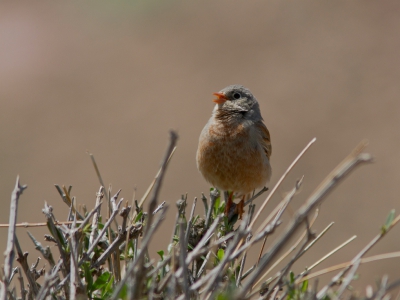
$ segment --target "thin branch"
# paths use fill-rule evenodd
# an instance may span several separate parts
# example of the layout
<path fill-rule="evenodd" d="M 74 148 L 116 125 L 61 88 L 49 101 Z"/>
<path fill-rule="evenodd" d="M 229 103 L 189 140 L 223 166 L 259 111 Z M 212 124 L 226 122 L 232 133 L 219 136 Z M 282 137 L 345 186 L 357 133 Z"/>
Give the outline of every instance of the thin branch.
<path fill-rule="evenodd" d="M 15 232 L 16 225 L 17 219 L 18 201 L 20 196 L 27 187 L 26 185 L 21 186 L 19 180 L 19 176 L 17 176 L 15 187 L 11 195 L 10 211 L 9 222 L 10 225 L 8 231 L 7 246 L 4 254 L 5 256 L 5 260 L 3 269 L 4 271 L 4 276 L 2 281 L 4 284 L 0 292 L 0 299 L 6 299 L 9 280 L 11 276 L 12 270 L 12 266 L 15 255 L 14 247 L 15 239 L 16 239 Z"/>
<path fill-rule="evenodd" d="M 300 278 L 296 281 L 296 285 L 298 283 L 304 282 L 303 281 L 312 279 L 328 273 L 332 272 L 351 266 L 351 261 L 346 262 L 342 263 L 314 272 L 307 275 L 302 278 Z M 362 258 L 360 261 L 361 264 L 377 261 L 385 259 L 396 258 L 400 258 L 400 251 L 398 252 L 394 252 L 376 255 L 375 255 L 368 257 Z"/>
<path fill-rule="evenodd" d="M 53 285 L 55 279 L 56 280 L 58 277 L 58 273 L 63 263 L 61 259 L 54 268 L 47 274 L 46 273 L 44 281 L 39 291 L 36 299 L 39 300 L 44 300 L 48 294 L 50 289 Z"/>
<path fill-rule="evenodd" d="M 105 185 L 102 178 L 98 167 L 93 154 L 89 152 L 86 153 L 88 153 L 90 157 L 94 168 L 98 178 L 101 186 L 104 187 L 105 187 Z M 110 201 L 110 197 L 108 193 L 105 193 L 106 199 L 108 203 Z"/>
<path fill-rule="evenodd" d="M 196 285 L 199 286 L 206 282 L 208 283 L 204 290 L 204 295 L 208 295 L 218 283 L 219 283 L 223 276 L 223 272 L 222 271 L 227 263 L 230 261 L 230 256 L 242 238 L 248 234 L 246 228 L 248 215 L 246 215 L 235 234 L 233 240 L 229 244 L 225 251 L 224 256 L 217 266 L 213 268 L 213 270 L 200 280 L 195 283 L 190 289 L 194 290 Z"/>
<path fill-rule="evenodd" d="M 236 299 L 243 299 L 251 288 L 262 272 L 271 262 L 290 238 L 299 230 L 299 226 L 307 217 L 310 212 L 315 209 L 338 184 L 340 182 L 357 166 L 364 163 L 368 163 L 372 161 L 372 156 L 366 153 L 362 153 L 362 151 L 365 147 L 365 143 L 359 146 L 341 163 L 333 170 L 314 192 L 307 201 L 298 211 L 284 233 L 264 256 L 261 260 L 257 268 L 249 277 L 243 287 L 235 296 Z"/>
<path fill-rule="evenodd" d="M 284 267 L 280 272 L 278 279 L 274 285 L 269 290 L 264 297 L 264 299 L 268 299 L 268 298 L 275 289 L 278 290 L 280 289 L 281 285 L 283 279 L 292 267 L 295 262 L 306 252 L 306 248 L 310 241 L 312 241 L 315 237 L 315 235 L 311 232 L 310 225 L 307 218 L 305 219 L 306 227 L 306 231 L 307 233 L 306 238 L 304 242 L 301 246 L 296 254 Z M 271 299 L 275 299 L 276 297 L 275 296 Z"/>
<path fill-rule="evenodd" d="M 27 260 L 28 254 L 27 252 L 23 253 L 21 248 L 17 237 L 15 235 L 15 245 L 17 252 L 17 259 L 16 259 L 20 264 L 24 272 L 30 286 L 30 289 L 33 295 L 36 296 L 38 292 L 38 285 L 33 277 L 28 264 Z"/>
<path fill-rule="evenodd" d="M 91 228 L 91 232 L 89 240 L 89 245 L 90 247 L 93 243 L 97 233 L 98 221 L 100 214 L 101 206 L 101 201 L 104 195 L 103 190 L 104 190 L 104 186 L 100 186 L 99 190 L 96 195 L 96 207 L 98 207 L 93 216 Z"/>
<path fill-rule="evenodd" d="M 162 209 L 163 209 L 166 203 L 164 200 L 153 212 L 153 214 L 155 214 Z"/>
<path fill-rule="evenodd" d="M 292 246 L 282 255 L 276 260 L 274 262 L 271 266 L 260 278 L 256 283 L 254 286 L 258 286 L 272 270 L 288 256 L 294 251 L 295 251 L 300 244 L 302 240 L 303 240 L 307 233 L 307 231 L 304 231 L 304 232 Z M 312 227 L 316 220 L 319 214 L 319 210 L 317 209 L 310 224 L 310 227 Z"/>
<path fill-rule="evenodd" d="M 222 216 L 217 216 L 217 217 L 208 229 L 207 231 L 193 250 L 188 254 L 186 263 L 189 265 L 191 261 L 195 258 L 205 245 L 215 230 L 222 218 Z"/>
<path fill-rule="evenodd" d="M 354 262 L 347 275 L 343 280 L 342 283 L 337 291 L 336 298 L 336 299 L 340 299 L 340 298 L 351 282 L 353 280 L 356 273 L 360 265 L 360 259 L 359 259 Z"/>
<path fill-rule="evenodd" d="M 142 248 L 137 257 L 135 261 L 132 261 L 126 271 L 126 275 L 125 275 L 114 289 L 114 291 L 110 299 L 117 299 L 120 292 L 123 287 L 128 279 L 133 273 L 136 277 L 142 274 L 137 272 L 134 273 L 133 272 L 138 264 L 139 260 L 140 262 L 144 256 L 145 252 L 143 249 L 146 249 L 150 241 L 153 236 L 153 234 L 160 224 L 163 219 L 168 207 L 167 207 L 161 211 L 161 213 L 144 237 L 142 241 Z M 135 282 L 133 278 L 132 282 Z"/>
<path fill-rule="evenodd" d="M 139 224 L 135 224 L 130 226 L 126 231 L 120 232 L 118 236 L 112 243 L 91 266 L 93 268 L 97 268 L 101 266 L 107 260 L 110 255 L 116 251 L 122 243 L 126 241 L 126 237 L 129 233 L 129 237 L 132 239 L 138 238 L 142 233 L 143 226 L 140 222 Z"/>
<path fill-rule="evenodd" d="M 386 230 L 381 230 L 380 234 L 379 234 L 372 239 L 369 244 L 368 244 L 355 256 L 347 267 L 346 267 L 340 272 L 335 276 L 332 279 L 323 289 L 321 289 L 317 295 L 317 298 L 320 299 L 325 295 L 329 288 L 333 286 L 336 282 L 346 274 L 354 264 L 358 262 L 368 251 L 386 235 L 400 220 L 400 215 L 399 215 L 392 221 L 390 225 L 387 226 Z"/>
<path fill-rule="evenodd" d="M 299 160 L 306 152 L 316 140 L 316 138 L 313 138 L 295 159 L 285 172 L 271 191 L 266 199 L 261 206 L 250 225 L 250 228 L 252 228 L 257 220 L 261 213 L 264 209 L 281 184 Z"/>
<path fill-rule="evenodd" d="M 116 201 L 121 190 L 119 190 L 114 196 L 111 200 L 111 201 L 113 205 L 113 209 L 112 213 L 110 217 L 97 237 L 87 251 L 84 256 L 79 263 L 79 267 L 83 262 L 83 261 L 89 257 L 94 250 L 100 240 L 105 233 L 112 222 L 115 218 L 119 211 L 119 209 L 123 200 L 124 199 L 119 200 L 118 204 L 115 204 L 115 200 Z"/>
<path fill-rule="evenodd" d="M 203 192 L 202 195 L 201 199 L 203 203 L 205 212 L 204 216 L 207 216 L 208 215 L 208 211 L 209 209 L 207 201 L 208 201 Z"/>
<path fill-rule="evenodd" d="M 304 271 L 296 276 L 296 280 L 299 278 L 306 276 L 309 272 L 310 271 L 322 262 L 347 245 L 351 242 L 357 237 L 355 236 L 354 236 L 349 239 L 331 251 L 309 267 Z M 317 236 L 316 241 L 318 238 Z M 330 223 L 333 224 L 333 223 L 334 222 Z M 298 282 L 300 281 L 295 281 Z"/>
<path fill-rule="evenodd" d="M 49 263 L 51 267 L 53 267 L 55 266 L 55 262 L 53 257 L 49 246 L 45 246 L 47 247 L 45 249 L 40 242 L 36 240 L 34 236 L 28 231 L 27 232 L 27 233 L 31 239 L 35 246 L 35 249 L 38 250 Z"/>
<path fill-rule="evenodd" d="M 273 222 L 272 223 L 273 225 L 277 224 L 281 217 L 283 213 L 286 209 L 289 204 L 292 200 L 297 191 L 300 189 L 304 176 L 302 176 L 301 179 L 296 182 L 295 186 L 286 196 L 282 202 L 284 202 L 283 203 L 276 216 Z M 258 259 L 257 264 L 258 265 L 263 253 L 264 247 L 267 239 L 267 235 L 263 241 L 263 242 L 259 255 Z"/>
<path fill-rule="evenodd" d="M 20 291 L 21 299 L 24 300 L 26 299 L 26 296 L 27 292 L 25 288 L 24 281 L 24 279 L 22 275 L 21 268 L 18 268 L 18 274 L 19 274 L 18 278 L 20 285 Z"/>
<path fill-rule="evenodd" d="M 161 166 L 152 182 L 139 202 L 139 207 L 143 207 L 143 205 L 150 193 L 153 189 L 155 184 L 162 172 L 163 167 Z M 169 163 L 169 162 L 171 159 L 176 150 L 176 149 L 175 145 L 169 155 L 167 163 Z M 173 134 L 177 137 L 176 133 L 174 131 Z M 136 215 L 136 212 L 133 216 L 133 219 Z M 176 143 L 176 138 L 175 141 Z"/>
<path fill-rule="evenodd" d="M 48 225 L 46 222 L 42 222 L 34 223 L 22 222 L 24 223 L 19 223 L 15 224 L 15 227 L 22 227 L 26 228 L 33 227 L 44 227 Z M 55 221 L 54 224 L 57 225 L 68 225 L 72 224 L 72 221 Z M 7 223 L 8 224 L 0 224 L 0 228 L 7 228 L 11 225 Z M 78 224 L 80 224 L 83 222 L 81 221 L 77 221 Z"/>
<path fill-rule="evenodd" d="M 64 203 L 71 209 L 72 209 L 73 213 L 77 213 L 77 214 L 82 221 L 84 219 L 82 215 L 77 211 L 75 207 L 72 203 L 72 200 L 69 193 L 71 190 L 72 189 L 67 190 L 63 185 L 62 188 L 58 185 L 56 184 L 55 186 L 61 197 Z"/>
<path fill-rule="evenodd" d="M 212 212 L 214 209 L 214 207 L 216 200 L 220 195 L 218 190 L 217 189 L 213 189 L 210 193 L 210 204 L 206 218 L 205 223 L 205 228 L 209 228 L 208 227 L 211 221 Z"/>
<path fill-rule="evenodd" d="M 179 231 L 180 235 L 179 236 L 180 251 L 179 252 L 179 264 L 183 271 L 180 279 L 183 292 L 184 292 L 185 298 L 186 299 L 190 299 L 190 296 L 188 284 L 188 265 L 186 265 L 187 243 L 187 239 L 185 236 L 184 227 L 184 223 L 180 222 Z"/>
<path fill-rule="evenodd" d="M 50 206 L 45 202 L 45 206 L 42 210 L 43 214 L 44 213 L 47 220 L 48 226 L 53 237 L 56 241 L 56 244 L 59 250 L 63 264 L 64 264 L 62 269 L 61 270 L 63 274 L 64 277 L 67 276 L 67 270 L 69 270 L 69 268 L 67 256 L 66 251 L 65 252 L 64 248 L 66 245 L 66 241 L 65 241 L 63 236 L 55 225 L 54 222 L 53 208 Z"/>
<path fill-rule="evenodd" d="M 188 221 L 187 224 L 185 239 L 185 243 L 188 243 L 191 229 L 192 225 L 193 227 L 192 220 L 193 222 L 194 213 L 196 206 L 197 201 L 197 197 L 195 197 L 193 202 L 192 207 L 191 213 Z"/>
<path fill-rule="evenodd" d="M 250 204 L 254 200 L 264 193 L 269 190 L 267 187 L 263 187 L 258 193 L 254 195 L 248 200 L 244 203 L 244 206 L 246 206 Z"/>
<path fill-rule="evenodd" d="M 161 170 L 156 179 L 154 185 L 152 194 L 149 202 L 149 206 L 148 211 L 152 212 L 156 209 L 159 195 L 168 164 L 168 163 L 173 152 L 178 138 L 178 136 L 175 132 L 171 130 L 170 133 L 169 143 L 163 159 L 161 165 Z M 144 230 L 144 236 L 146 237 L 151 229 L 153 217 L 154 215 L 149 212 L 148 217 L 147 224 Z M 135 274 L 136 278 L 140 279 L 137 286 L 136 296 L 141 294 L 142 284 L 141 284 L 145 277 L 140 277 Z M 139 262 L 138 266 L 139 270 L 138 272 L 139 274 L 143 272 L 143 264 L 142 259 L 143 261 L 144 256 L 139 254 L 138 258 Z M 147 252 L 147 245 L 145 248 L 142 243 L 141 254 L 144 252 Z"/>
<path fill-rule="evenodd" d="M 245 253 L 242 258 L 241 260 L 240 267 L 239 271 L 237 275 L 236 286 L 239 287 L 241 283 L 243 270 L 244 268 L 247 256 L 247 253 Z M 251 222 L 252 218 L 254 214 L 255 208 L 255 204 L 250 204 L 248 213 L 249 217 L 247 223 L 246 228 L 248 228 Z M 246 243 L 247 245 L 250 241 L 252 237 L 252 235 L 253 234 L 249 233 L 246 238 Z"/>

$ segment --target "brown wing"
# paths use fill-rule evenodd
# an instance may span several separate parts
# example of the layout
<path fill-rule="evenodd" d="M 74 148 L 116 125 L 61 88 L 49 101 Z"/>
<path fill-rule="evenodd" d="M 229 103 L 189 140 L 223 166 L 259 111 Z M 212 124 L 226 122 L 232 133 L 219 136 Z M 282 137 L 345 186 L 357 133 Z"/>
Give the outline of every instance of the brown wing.
<path fill-rule="evenodd" d="M 269 159 L 271 155 L 272 151 L 271 141 L 270 136 L 270 134 L 267 128 L 263 122 L 264 121 L 259 121 L 255 123 L 255 125 L 262 138 L 261 142 L 262 144 L 262 146 L 268 158 Z"/>

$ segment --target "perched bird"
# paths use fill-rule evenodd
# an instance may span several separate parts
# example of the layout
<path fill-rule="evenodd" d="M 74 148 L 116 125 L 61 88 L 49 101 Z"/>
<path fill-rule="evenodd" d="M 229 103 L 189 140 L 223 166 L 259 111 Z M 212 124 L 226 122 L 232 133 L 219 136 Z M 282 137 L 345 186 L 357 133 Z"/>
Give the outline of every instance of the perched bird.
<path fill-rule="evenodd" d="M 270 134 L 263 121 L 260 111 L 259 104 L 256 99 L 248 89 L 240 85 L 231 85 L 214 94 L 217 98 L 213 100 L 216 104 L 211 117 L 203 129 L 200 135 L 197 153 L 197 167 L 207 182 L 222 191 L 231 191 L 228 198 L 225 209 L 225 214 L 228 215 L 233 202 L 233 194 L 241 199 L 234 211 L 241 217 L 244 211 L 244 201 L 249 198 L 255 189 L 264 187 L 271 177 L 271 168 L 270 164 L 271 148 Z"/>

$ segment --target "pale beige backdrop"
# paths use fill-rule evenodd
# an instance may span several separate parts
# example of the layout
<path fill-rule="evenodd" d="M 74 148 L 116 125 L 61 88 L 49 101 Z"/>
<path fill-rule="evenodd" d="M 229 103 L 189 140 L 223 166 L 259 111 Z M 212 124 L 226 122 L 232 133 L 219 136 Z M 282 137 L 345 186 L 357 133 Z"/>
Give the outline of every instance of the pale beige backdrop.
<path fill-rule="evenodd" d="M 122 197 L 131 200 L 135 186 L 140 199 L 155 175 L 166 146 L 168 129 L 176 129 L 180 136 L 178 148 L 168 171 L 160 199 L 171 204 L 168 219 L 151 247 L 153 253 L 166 245 L 171 236 L 170 224 L 176 213 L 174 202 L 186 192 L 190 201 L 210 189 L 196 169 L 195 158 L 198 137 L 213 108 L 212 94 L 230 84 L 240 83 L 250 88 L 259 101 L 265 121 L 271 133 L 273 146 L 272 163 L 274 184 L 301 149 L 315 136 L 317 141 L 282 186 L 267 210 L 271 210 L 300 175 L 305 175 L 304 186 L 285 218 L 297 208 L 324 177 L 365 137 L 370 141 L 369 151 L 376 157 L 376 163 L 359 169 L 329 197 L 323 206 L 315 228 L 317 232 L 334 220 L 334 228 L 293 268 L 298 272 L 353 235 L 358 235 L 356 241 L 324 263 L 318 269 L 349 260 L 378 233 L 390 209 L 395 208 L 399 211 L 400 148 L 400 56 L 400 2 L 392 1 L 190 1 L 28 2 L 2 1 L 0 5 L 0 187 L 1 199 L 0 223 L 8 223 L 9 201 L 17 173 L 28 187 L 21 198 L 18 222 L 45 221 L 41 211 L 45 200 L 53 206 L 58 220 L 66 219 L 67 211 L 53 185 L 58 184 L 73 185 L 72 193 L 79 203 L 92 207 L 99 184 L 86 150 L 94 153 L 106 184 L 112 184 L 114 190 L 122 189 Z M 355 283 L 360 288 L 386 274 L 393 280 L 400 277 L 399 258 L 361 266 L 361 278 Z M 367 255 L 400 250 L 400 228 L 396 228 Z M 17 232 L 25 249 L 30 251 L 30 264 L 37 256 L 23 228 Z M 29 229 L 42 242 L 43 229 Z M 6 229 L 1 229 L 1 247 L 5 248 Z M 200 204 L 196 212 L 201 214 L 204 210 Z"/>

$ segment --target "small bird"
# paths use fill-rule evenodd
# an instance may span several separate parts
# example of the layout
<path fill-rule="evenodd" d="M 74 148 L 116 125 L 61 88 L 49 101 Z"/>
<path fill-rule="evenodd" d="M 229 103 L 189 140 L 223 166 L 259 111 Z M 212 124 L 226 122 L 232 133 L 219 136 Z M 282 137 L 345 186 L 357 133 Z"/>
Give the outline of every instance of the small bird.
<path fill-rule="evenodd" d="M 197 167 L 207 182 L 222 191 L 231 191 L 226 204 L 225 213 L 228 217 L 233 201 L 233 195 L 242 199 L 234 209 L 241 219 L 244 210 L 244 201 L 249 198 L 255 189 L 264 187 L 271 177 L 271 168 L 270 164 L 271 146 L 270 134 L 263 121 L 260 111 L 259 104 L 256 99 L 248 89 L 240 85 L 231 85 L 214 94 L 217 98 L 213 100 L 216 104 L 213 110 L 212 115 L 200 134 L 197 155 Z"/>

